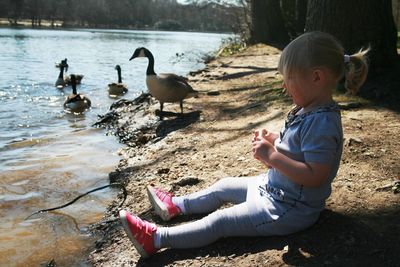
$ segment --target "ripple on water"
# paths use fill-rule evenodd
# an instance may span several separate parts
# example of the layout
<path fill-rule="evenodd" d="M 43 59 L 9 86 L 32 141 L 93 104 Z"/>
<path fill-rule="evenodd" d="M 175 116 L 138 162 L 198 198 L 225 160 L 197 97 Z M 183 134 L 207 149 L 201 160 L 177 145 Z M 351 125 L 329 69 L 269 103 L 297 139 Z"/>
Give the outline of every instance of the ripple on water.
<path fill-rule="evenodd" d="M 0 148 L 0 151 L 10 150 L 22 148 L 27 147 L 38 146 L 42 145 L 46 145 L 55 140 L 54 138 L 31 138 L 33 139 L 25 140 L 18 140 L 12 141 L 8 144 L 7 144 L 2 148 Z"/>
<path fill-rule="evenodd" d="M 40 197 L 41 195 L 40 193 L 36 192 L 30 192 L 23 194 L 17 194 L 19 193 L 15 191 L 11 191 L 12 194 L 2 194 L 0 197 L 0 201 L 13 201 L 24 200 L 36 197 Z"/>

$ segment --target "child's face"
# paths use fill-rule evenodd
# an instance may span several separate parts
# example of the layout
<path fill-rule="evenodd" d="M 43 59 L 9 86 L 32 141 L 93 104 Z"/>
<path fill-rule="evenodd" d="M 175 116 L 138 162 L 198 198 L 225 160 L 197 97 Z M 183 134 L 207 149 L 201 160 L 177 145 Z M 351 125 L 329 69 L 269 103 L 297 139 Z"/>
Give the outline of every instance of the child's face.
<path fill-rule="evenodd" d="M 306 107 L 313 100 L 312 89 L 313 89 L 312 76 L 310 72 L 306 71 L 302 72 L 295 72 L 288 75 L 283 75 L 284 82 L 283 83 L 283 88 L 285 88 L 287 93 L 292 99 L 295 104 L 302 107 Z"/>

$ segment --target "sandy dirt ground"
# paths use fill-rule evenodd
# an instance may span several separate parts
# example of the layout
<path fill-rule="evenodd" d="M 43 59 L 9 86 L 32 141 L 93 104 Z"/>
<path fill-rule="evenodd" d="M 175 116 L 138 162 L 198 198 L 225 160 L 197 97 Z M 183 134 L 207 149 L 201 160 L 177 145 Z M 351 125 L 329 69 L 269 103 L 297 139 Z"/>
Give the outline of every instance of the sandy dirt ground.
<path fill-rule="evenodd" d="M 159 107 L 156 101 L 145 97 L 136 101 L 120 101 L 102 119 L 100 125 L 117 135 L 125 145 L 119 152 L 123 158 L 114 173 L 110 173 L 110 180 L 126 183 L 128 196 L 123 208 L 160 225 L 169 226 L 197 219 L 203 216 L 183 216 L 166 223 L 161 221 L 154 213 L 147 198 L 145 188 L 150 183 L 180 195 L 194 192 L 211 184 L 223 177 L 256 175 L 266 171 L 265 167 L 253 158 L 251 152 L 252 130 L 262 128 L 278 131 L 282 126 L 286 115 L 292 106 L 291 100 L 282 94 L 281 82 L 276 70 L 280 51 L 267 46 L 256 45 L 232 56 L 218 58 L 210 62 L 204 70 L 190 74 L 189 79 L 193 87 L 201 92 L 199 97 L 185 100 L 183 117 L 176 116 L 179 112 L 179 104 L 165 104 L 167 115 L 161 122 L 155 114 Z M 400 201 L 399 186 L 395 184 L 400 178 L 400 118 L 399 113 L 361 99 L 339 95 L 335 97 L 343 106 L 342 114 L 345 140 L 344 151 L 339 172 L 333 183 L 333 192 L 317 223 L 307 230 L 284 237 L 227 238 L 203 248 L 182 250 L 164 249 L 149 259 L 142 260 L 131 244 L 118 221 L 96 225 L 92 228 L 101 235 L 96 243 L 96 247 L 89 257 L 93 266 L 400 266 Z M 116 199 L 105 216 L 107 218 L 116 214 L 120 199 Z"/>

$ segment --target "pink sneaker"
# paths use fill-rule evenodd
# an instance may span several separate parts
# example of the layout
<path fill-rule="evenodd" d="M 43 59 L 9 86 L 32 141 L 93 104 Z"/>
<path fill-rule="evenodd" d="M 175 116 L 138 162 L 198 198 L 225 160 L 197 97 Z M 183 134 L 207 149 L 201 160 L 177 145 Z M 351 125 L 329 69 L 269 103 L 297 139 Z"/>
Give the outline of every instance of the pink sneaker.
<path fill-rule="evenodd" d="M 181 213 L 181 211 L 178 206 L 174 205 L 172 201 L 173 194 L 168 192 L 163 191 L 159 189 L 153 187 L 149 185 L 148 187 L 147 185 L 147 191 L 149 199 L 152 205 L 155 210 L 156 214 L 160 216 L 164 221 L 167 221 L 174 217 L 175 217 Z"/>
<path fill-rule="evenodd" d="M 153 234 L 157 229 L 156 225 L 140 219 L 139 217 L 131 215 L 126 210 L 120 210 L 119 215 L 123 227 L 127 235 L 139 253 L 142 257 L 146 258 L 154 254 L 158 250 L 154 246 L 154 239 Z"/>

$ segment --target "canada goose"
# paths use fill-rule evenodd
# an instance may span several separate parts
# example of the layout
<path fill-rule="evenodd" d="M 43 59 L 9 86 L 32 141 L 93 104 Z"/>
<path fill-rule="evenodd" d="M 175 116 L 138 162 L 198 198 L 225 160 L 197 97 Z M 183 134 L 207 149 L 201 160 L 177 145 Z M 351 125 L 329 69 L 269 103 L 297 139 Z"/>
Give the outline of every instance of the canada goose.
<path fill-rule="evenodd" d="M 55 66 L 56 68 L 60 68 L 61 65 L 67 65 L 67 59 L 66 57 L 63 61 L 62 59 L 60 63 L 56 63 Z"/>
<path fill-rule="evenodd" d="M 65 82 L 69 85 L 71 84 L 71 76 L 74 75 L 76 80 L 76 84 L 81 84 L 82 78 L 83 80 L 84 75 L 78 74 L 70 74 L 72 75 L 68 75 L 64 77 Z"/>
<path fill-rule="evenodd" d="M 55 83 L 55 86 L 58 88 L 62 88 L 66 86 L 67 84 L 64 78 L 64 69 L 67 68 L 67 67 L 61 64 L 60 65 L 59 67 L 60 69 L 59 75 Z"/>
<path fill-rule="evenodd" d="M 77 94 L 76 85 L 76 78 L 74 74 L 70 74 L 72 90 L 74 90 L 73 91 L 71 95 L 69 95 L 64 103 L 64 109 L 68 111 L 68 112 L 77 113 L 81 113 L 90 108 L 91 106 L 91 101 L 85 96 L 78 93 Z"/>
<path fill-rule="evenodd" d="M 61 72 L 61 68 L 63 67 L 66 73 L 68 70 L 69 66 L 67 62 L 67 58 L 63 59 L 65 60 L 61 60 L 61 62 L 57 64 L 56 63 L 56 67 L 60 68 L 60 74 L 57 80 L 56 85 L 57 87 L 62 88 L 62 87 L 70 85 L 71 81 L 71 79 L 70 75 L 63 75 L 63 72 Z M 74 74 L 76 79 L 76 84 L 80 84 L 82 79 L 83 79 L 84 75 L 76 74 Z M 63 79 L 64 83 L 62 81 Z"/>
<path fill-rule="evenodd" d="M 157 75 L 154 70 L 154 58 L 151 52 L 147 48 L 141 47 L 136 49 L 130 60 L 132 60 L 138 57 L 147 57 L 149 61 L 146 73 L 146 83 L 149 91 L 151 95 L 160 101 L 160 110 L 162 115 L 163 107 L 164 102 L 180 102 L 181 113 L 183 114 L 183 99 L 191 97 L 197 95 L 198 92 L 191 87 L 188 83 L 186 78 L 173 74 L 168 73 L 162 74 Z"/>
<path fill-rule="evenodd" d="M 123 84 L 122 82 L 121 71 L 121 67 L 118 65 L 116 65 L 115 68 L 117 70 L 118 76 L 118 83 L 112 83 L 108 84 L 108 89 L 110 97 L 111 96 L 115 96 L 125 94 L 128 90 L 127 85 Z"/>

